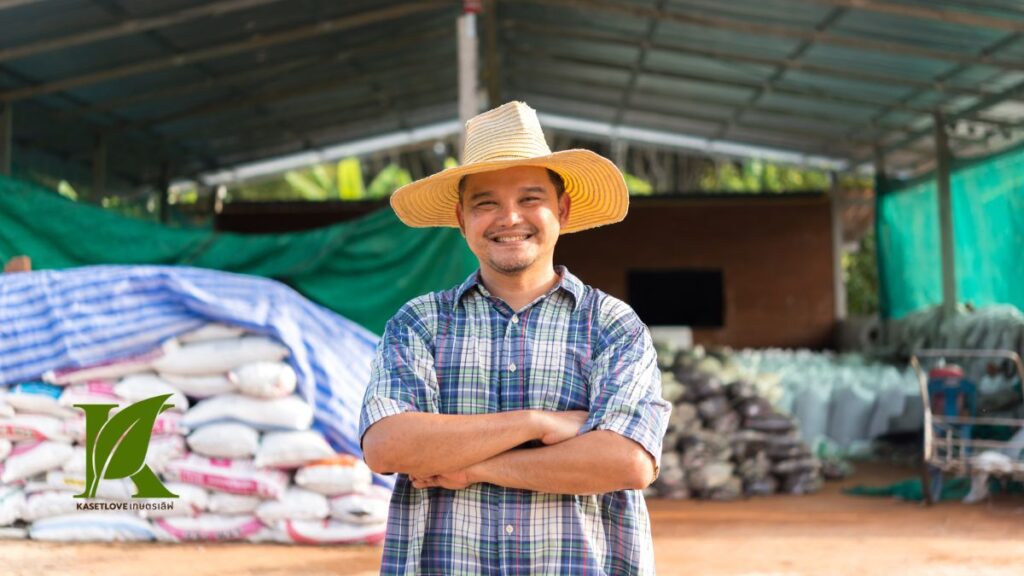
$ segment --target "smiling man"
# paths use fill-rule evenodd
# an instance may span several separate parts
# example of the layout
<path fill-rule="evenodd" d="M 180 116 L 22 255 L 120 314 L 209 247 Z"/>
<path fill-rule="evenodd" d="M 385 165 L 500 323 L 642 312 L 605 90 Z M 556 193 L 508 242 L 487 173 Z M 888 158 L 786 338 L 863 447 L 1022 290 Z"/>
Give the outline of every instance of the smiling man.
<path fill-rule="evenodd" d="M 661 379 L 649 333 L 629 305 L 588 286 L 552 260 L 558 236 L 623 220 L 629 199 L 621 173 L 607 160 L 587 150 L 549 151 L 534 110 L 514 101 L 470 120 L 466 126 L 465 163 L 396 190 L 390 202 L 403 222 L 411 226 L 458 226 L 481 267 L 458 287 L 412 299 L 389 321 L 379 346 L 359 423 L 366 463 L 377 473 L 399 473 L 391 504 L 381 574 L 433 575 L 488 574 L 654 574 L 654 562 L 649 520 L 641 490 L 656 478 L 670 407 L 660 396 Z"/>

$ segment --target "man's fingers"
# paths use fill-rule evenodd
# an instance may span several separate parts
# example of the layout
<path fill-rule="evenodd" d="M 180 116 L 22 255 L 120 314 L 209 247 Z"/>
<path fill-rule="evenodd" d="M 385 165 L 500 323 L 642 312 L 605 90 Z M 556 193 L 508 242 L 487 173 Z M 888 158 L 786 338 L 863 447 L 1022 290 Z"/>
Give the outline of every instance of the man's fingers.
<path fill-rule="evenodd" d="M 424 477 L 420 477 L 410 476 L 410 480 L 412 481 L 414 488 L 420 489 L 437 486 L 437 476 Z"/>

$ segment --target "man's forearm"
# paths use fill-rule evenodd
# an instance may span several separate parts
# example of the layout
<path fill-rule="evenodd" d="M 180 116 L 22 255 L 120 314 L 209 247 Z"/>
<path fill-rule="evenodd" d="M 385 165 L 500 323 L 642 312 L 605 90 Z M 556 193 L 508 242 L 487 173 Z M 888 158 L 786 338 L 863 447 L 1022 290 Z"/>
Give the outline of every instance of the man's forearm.
<path fill-rule="evenodd" d="M 363 447 L 366 460 L 371 469 L 380 473 L 397 472 L 420 476 L 429 476 L 466 468 L 532 440 L 539 439 L 543 434 L 536 411 L 520 410 L 515 411 L 475 415 L 455 415 L 409 412 L 384 418 L 370 427 L 363 437 Z"/>
<path fill-rule="evenodd" d="M 654 462 L 650 455 L 637 443 L 612 431 L 593 431 L 558 444 L 532 449 L 511 450 L 468 468 L 466 472 L 469 483 L 486 482 L 506 487 L 561 494 L 597 494 L 627 489 L 642 489 L 654 480 Z"/>

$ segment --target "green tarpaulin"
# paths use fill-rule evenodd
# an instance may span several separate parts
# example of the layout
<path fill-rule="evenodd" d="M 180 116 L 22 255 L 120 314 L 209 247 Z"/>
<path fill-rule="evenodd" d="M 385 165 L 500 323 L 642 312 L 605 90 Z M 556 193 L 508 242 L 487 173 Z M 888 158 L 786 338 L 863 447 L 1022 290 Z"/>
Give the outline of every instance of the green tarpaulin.
<path fill-rule="evenodd" d="M 0 259 L 23 254 L 31 257 L 34 269 L 57 269 L 96 264 L 180 264 L 269 277 L 282 281 L 312 299 L 379 334 L 386 322 L 405 301 L 429 291 L 448 288 L 459 283 L 478 266 L 457 229 L 414 229 L 404 226 L 388 208 L 354 221 L 300 233 L 249 235 L 169 228 L 153 222 L 124 217 L 95 206 L 73 202 L 36 185 L 0 176 Z"/>
<path fill-rule="evenodd" d="M 951 192 L 957 297 L 958 302 L 968 302 L 978 307 L 996 304 L 1011 304 L 1024 310 L 1024 148 L 1018 148 L 981 161 L 955 163 L 951 177 Z M 881 308 L 884 317 L 897 318 L 942 302 L 941 259 L 936 185 L 933 174 L 912 182 L 880 182 L 878 189 L 877 216 Z"/>

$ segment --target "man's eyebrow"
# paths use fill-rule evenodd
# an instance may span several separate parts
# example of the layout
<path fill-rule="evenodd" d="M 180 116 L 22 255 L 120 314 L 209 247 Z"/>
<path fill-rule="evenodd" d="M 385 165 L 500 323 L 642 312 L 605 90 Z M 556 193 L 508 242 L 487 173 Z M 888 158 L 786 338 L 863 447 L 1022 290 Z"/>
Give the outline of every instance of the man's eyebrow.
<path fill-rule="evenodd" d="M 469 195 L 469 200 L 472 201 L 477 199 L 481 197 L 487 197 L 493 195 L 493 192 L 488 190 L 474 192 Z"/>
<path fill-rule="evenodd" d="M 544 187 L 540 186 L 528 186 L 520 188 L 520 192 L 541 193 L 545 193 L 548 191 Z"/>

